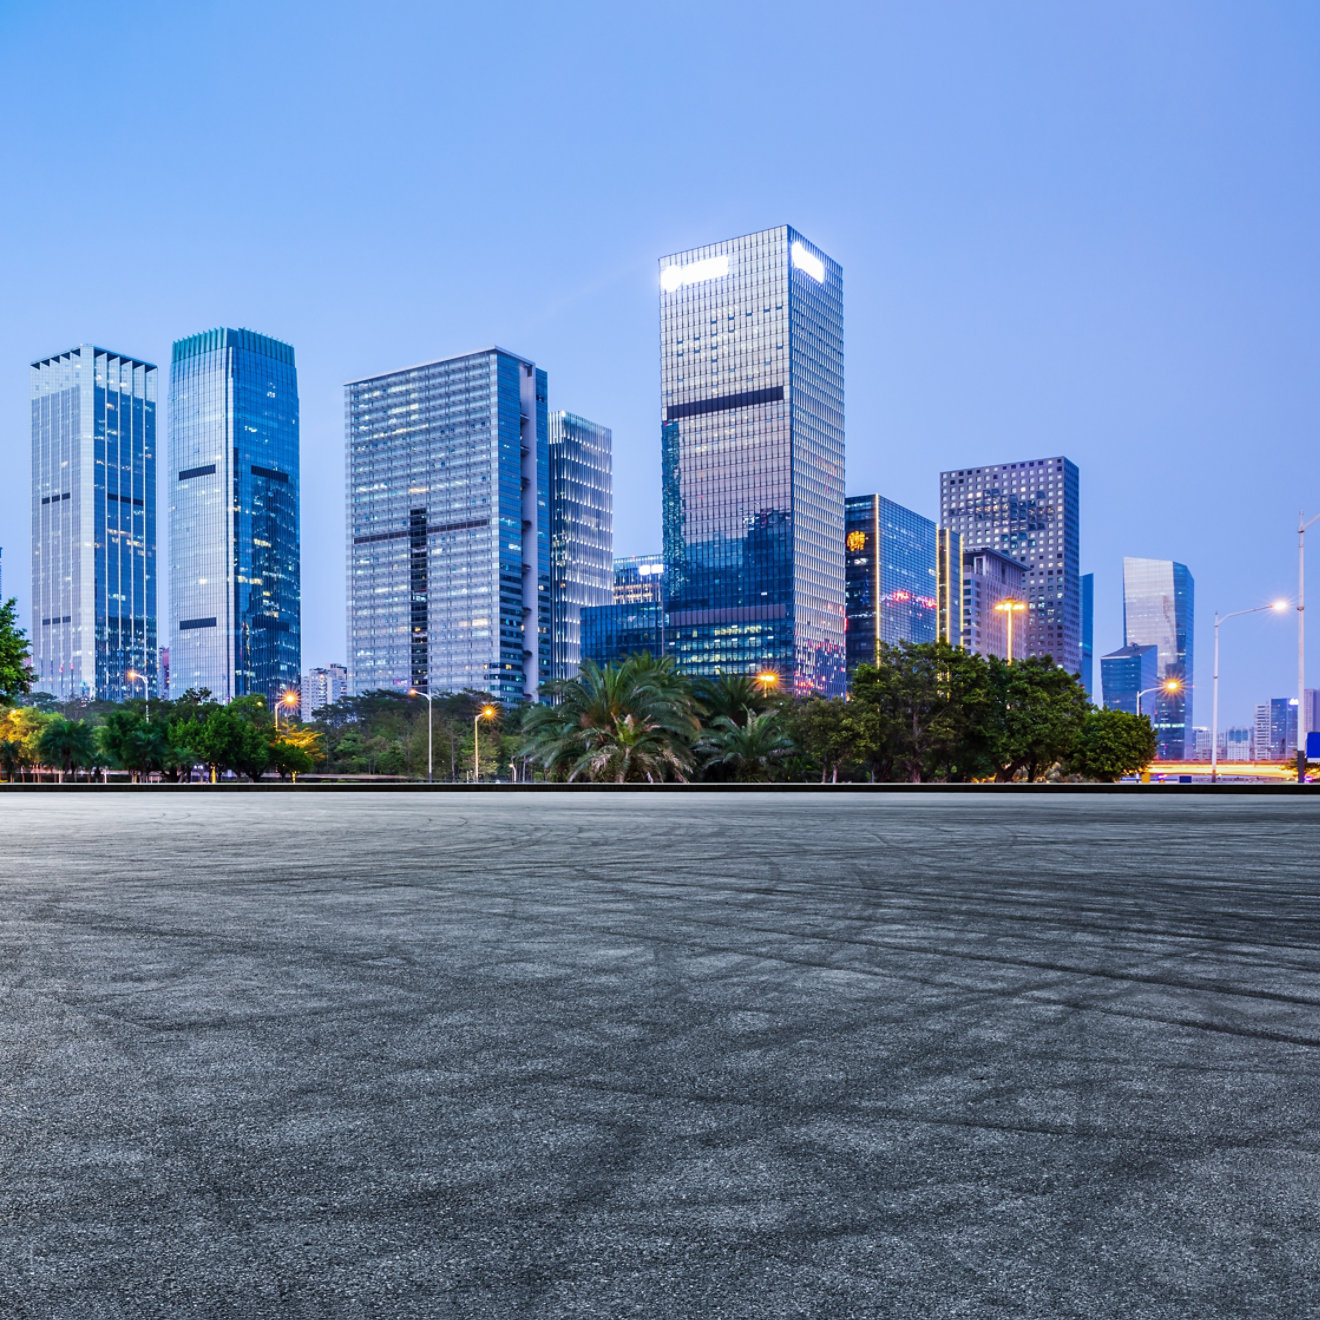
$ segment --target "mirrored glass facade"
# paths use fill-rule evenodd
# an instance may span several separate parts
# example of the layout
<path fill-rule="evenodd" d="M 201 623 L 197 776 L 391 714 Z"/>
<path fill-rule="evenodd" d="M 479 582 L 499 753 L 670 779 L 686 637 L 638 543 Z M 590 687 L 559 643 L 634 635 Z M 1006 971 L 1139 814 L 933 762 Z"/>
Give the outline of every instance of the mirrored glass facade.
<path fill-rule="evenodd" d="M 156 534 L 156 438 L 157 370 L 155 365 L 86 345 L 31 365 L 32 515 L 32 659 L 37 689 L 65 698 L 117 700 L 144 694 L 144 684 L 126 678 L 129 669 L 142 674 L 153 696 L 157 693 Z"/>
<path fill-rule="evenodd" d="M 1182 685 L 1178 693 L 1156 693 L 1143 701 L 1143 712 L 1149 714 L 1156 728 L 1159 759 L 1183 759 L 1188 751 L 1188 731 L 1193 725 L 1194 581 L 1186 566 L 1172 561 L 1127 557 L 1123 560 L 1124 584 L 1124 638 L 1127 645 L 1155 645 L 1158 653 L 1156 683 L 1176 678 Z"/>
<path fill-rule="evenodd" d="M 1014 625 L 1014 657 L 1047 656 L 1075 675 L 1081 669 L 1081 588 L 1079 566 L 1079 475 L 1077 466 L 1063 456 L 943 472 L 941 476 L 941 524 L 962 534 L 964 553 L 984 549 L 996 550 L 1026 567 L 1023 592 L 1028 608 L 1025 627 L 1019 622 Z"/>
<path fill-rule="evenodd" d="M 669 614 L 668 642 L 683 672 L 696 675 L 774 668 L 800 693 L 842 694 L 844 686 L 844 427 L 842 277 L 840 266 L 788 225 L 670 255 L 660 261 L 663 531 Z"/>
<path fill-rule="evenodd" d="M 346 385 L 348 572 L 348 641 L 350 684 L 356 694 L 374 690 L 485 691 L 507 705 L 536 697 L 541 676 L 551 673 L 549 458 L 546 374 L 529 361 L 497 347 L 355 381 Z"/>
<path fill-rule="evenodd" d="M 559 411 L 549 414 L 549 432 L 551 599 L 551 664 L 554 678 L 575 677 L 582 659 L 581 616 L 582 608 L 612 603 L 614 581 L 611 464 L 611 430 L 571 413 Z"/>
<path fill-rule="evenodd" d="M 662 555 L 647 555 L 616 558 L 614 564 L 613 601 L 617 604 L 638 603 L 663 603 L 665 598 L 664 585 L 664 564 Z"/>
<path fill-rule="evenodd" d="M 173 343 L 170 406 L 171 610 L 171 685 L 175 696 L 191 688 L 209 688 L 218 701 L 258 693 L 271 705 L 285 689 L 298 687 L 301 665 L 299 500 L 299 405 L 293 347 L 249 330 L 216 328 Z"/>
<path fill-rule="evenodd" d="M 938 580 L 936 523 L 880 495 L 849 497 L 845 503 L 845 530 L 848 675 L 860 664 L 879 664 L 880 643 L 892 645 L 902 641 L 925 643 L 935 641 L 938 633 Z"/>
<path fill-rule="evenodd" d="M 1152 704 L 1155 694 L 1149 691 L 1157 684 L 1158 662 L 1158 649 L 1152 645 L 1127 645 L 1101 658 L 1101 673 L 1104 707 L 1138 714 L 1138 693 L 1148 693 L 1141 700 L 1141 714 L 1153 717 Z"/>

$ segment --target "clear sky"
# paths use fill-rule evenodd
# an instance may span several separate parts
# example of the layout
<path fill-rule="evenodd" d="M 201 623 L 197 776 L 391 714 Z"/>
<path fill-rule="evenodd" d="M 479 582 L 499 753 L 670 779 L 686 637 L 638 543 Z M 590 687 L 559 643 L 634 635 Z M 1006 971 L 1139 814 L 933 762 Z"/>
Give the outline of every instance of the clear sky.
<path fill-rule="evenodd" d="M 304 666 L 344 660 L 343 381 L 498 342 L 548 369 L 552 402 L 614 427 L 617 553 L 659 550 L 658 256 L 785 221 L 802 230 L 845 268 L 848 491 L 876 491 L 935 517 L 940 469 L 1066 453 L 1082 470 L 1082 569 L 1097 574 L 1096 656 L 1121 644 L 1121 559 L 1125 554 L 1182 559 L 1197 579 L 1197 724 L 1210 722 L 1210 616 L 1296 592 L 1296 510 L 1320 511 L 1317 350 L 1320 345 L 1320 8 L 1313 1 L 1119 0 L 911 0 L 907 3 L 443 3 L 240 0 L 121 4 L 0 0 L 0 528 L 6 593 L 28 601 L 29 361 L 86 341 L 159 363 L 163 400 L 172 339 L 215 325 L 250 326 L 296 346 L 302 408 Z M 1224 627 L 1223 722 L 1246 722 L 1253 702 L 1295 691 L 1296 614 L 1238 619 Z M 1320 686 L 1320 524 L 1315 540 L 1310 685 Z"/>

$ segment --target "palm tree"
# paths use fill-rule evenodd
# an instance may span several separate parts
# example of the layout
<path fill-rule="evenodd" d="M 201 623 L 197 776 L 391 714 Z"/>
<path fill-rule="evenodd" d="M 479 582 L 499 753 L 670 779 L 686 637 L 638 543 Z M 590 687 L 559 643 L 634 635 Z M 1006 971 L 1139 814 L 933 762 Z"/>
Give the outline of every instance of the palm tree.
<path fill-rule="evenodd" d="M 521 753 L 558 778 L 619 782 L 658 782 L 670 777 L 685 782 L 692 763 L 692 744 L 699 731 L 688 683 L 677 674 L 672 660 L 638 655 L 617 666 L 584 662 L 577 678 L 548 685 L 547 693 L 556 704 L 531 708 L 524 719 Z"/>
<path fill-rule="evenodd" d="M 770 708 L 772 703 L 764 688 L 753 674 L 730 674 L 697 678 L 694 683 L 694 696 L 701 712 L 711 727 L 721 716 L 740 726 L 745 725 L 751 717 Z"/>
<path fill-rule="evenodd" d="M 784 730 L 776 711 L 765 711 L 749 715 L 744 725 L 740 725 L 726 715 L 717 716 L 708 727 L 706 735 L 698 746 L 698 751 L 704 754 L 706 768 L 721 776 L 728 774 L 738 782 L 761 782 L 772 778 L 776 766 L 794 750 L 794 743 Z"/>
<path fill-rule="evenodd" d="M 48 724 L 41 734 L 37 746 L 37 751 L 42 761 L 57 768 L 60 782 L 77 767 L 94 765 L 95 759 L 95 743 L 92 729 L 83 722 L 57 718 Z"/>

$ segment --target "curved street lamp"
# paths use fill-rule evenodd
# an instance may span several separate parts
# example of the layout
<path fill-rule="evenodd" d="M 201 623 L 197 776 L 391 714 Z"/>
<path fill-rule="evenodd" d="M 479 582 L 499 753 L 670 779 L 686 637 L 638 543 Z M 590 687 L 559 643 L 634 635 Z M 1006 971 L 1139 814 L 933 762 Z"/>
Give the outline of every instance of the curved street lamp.
<path fill-rule="evenodd" d="M 274 707 L 274 717 L 276 732 L 279 728 L 279 714 L 281 706 L 286 707 L 286 725 L 293 708 L 300 705 L 300 695 L 298 691 L 293 689 L 286 689 L 279 698 Z"/>
<path fill-rule="evenodd" d="M 1211 771 L 1212 782 L 1217 782 L 1218 752 L 1219 674 L 1219 631 L 1221 624 L 1231 618 L 1268 610 L 1282 613 L 1288 606 L 1288 601 L 1280 599 L 1269 603 L 1246 609 L 1230 612 L 1222 616 L 1216 611 L 1214 618 L 1214 642 L 1211 755 Z"/>
<path fill-rule="evenodd" d="M 428 703 L 428 768 L 427 783 L 433 782 L 433 758 L 432 754 L 433 742 L 433 709 L 432 698 L 428 692 L 411 687 L 406 694 L 410 697 L 424 697 Z"/>
<path fill-rule="evenodd" d="M 126 678 L 132 682 L 140 681 L 143 683 L 145 704 L 145 719 L 149 724 L 150 718 L 150 706 L 148 681 L 145 675 L 133 669 L 129 669 L 126 673 Z"/>

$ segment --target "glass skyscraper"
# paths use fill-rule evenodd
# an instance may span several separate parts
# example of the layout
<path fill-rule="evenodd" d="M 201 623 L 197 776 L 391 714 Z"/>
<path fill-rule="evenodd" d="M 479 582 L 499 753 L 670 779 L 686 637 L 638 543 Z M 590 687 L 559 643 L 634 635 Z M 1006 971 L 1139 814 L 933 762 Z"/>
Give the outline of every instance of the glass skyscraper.
<path fill-rule="evenodd" d="M 1093 699 L 1094 627 L 1094 574 L 1089 573 L 1081 576 L 1081 665 L 1080 678 L 1088 696 Z"/>
<path fill-rule="evenodd" d="M 126 678 L 129 670 L 142 674 L 151 693 L 157 693 L 156 536 L 156 366 L 87 344 L 31 365 L 32 510 L 32 659 L 37 689 L 65 698 L 119 700 L 145 692 L 143 684 Z"/>
<path fill-rule="evenodd" d="M 583 608 L 611 603 L 614 579 L 610 429 L 568 412 L 556 411 L 549 415 L 549 495 L 551 587 L 551 666 L 555 679 L 575 677 L 582 659 L 581 614 Z"/>
<path fill-rule="evenodd" d="M 1147 693 L 1140 700 L 1140 713 L 1151 718 L 1154 724 L 1154 701 L 1157 694 L 1151 690 L 1158 684 L 1158 648 L 1152 644 L 1141 645 L 1129 644 L 1101 658 L 1101 673 L 1104 704 L 1106 708 L 1120 710 L 1137 715 L 1139 693 Z"/>
<path fill-rule="evenodd" d="M 1143 712 L 1149 714 L 1156 728 L 1159 759 L 1182 760 L 1187 752 L 1188 731 L 1192 726 L 1194 618 L 1194 580 L 1185 565 L 1171 561 L 1127 557 L 1124 561 L 1124 638 L 1127 645 L 1155 645 L 1158 652 L 1156 683 L 1176 678 L 1182 684 L 1177 692 L 1151 694 L 1148 707 L 1143 701 Z"/>
<path fill-rule="evenodd" d="M 937 538 L 935 522 L 879 495 L 849 497 L 845 503 L 846 654 L 849 676 L 859 664 L 879 664 L 881 642 L 892 645 L 902 641 L 924 643 L 936 641 L 938 630 Z"/>
<path fill-rule="evenodd" d="M 348 586 L 348 651 L 351 690 L 485 691 L 506 705 L 536 698 L 540 681 L 551 674 L 549 464 L 547 378 L 532 362 L 502 349 L 492 348 L 350 382 L 346 387 Z"/>
<path fill-rule="evenodd" d="M 170 408 L 171 602 L 171 682 L 174 693 L 205 687 L 221 702 L 255 693 L 272 705 L 285 689 L 298 687 L 301 667 L 299 487 L 299 405 L 293 347 L 246 329 L 215 328 L 173 343 Z"/>
<path fill-rule="evenodd" d="M 745 673 L 772 667 L 795 692 L 837 695 L 844 690 L 844 427 L 842 275 L 840 266 L 789 226 L 780 227 L 666 256 L 660 262 L 663 530 L 669 616 L 668 643 L 682 671 L 691 674 Z"/>
<path fill-rule="evenodd" d="M 1077 467 L 1063 456 L 1043 459 L 943 472 L 941 476 L 941 523 L 962 533 L 964 553 L 984 549 L 994 550 L 1025 565 L 1024 598 L 1028 606 L 1024 624 L 1015 624 L 1014 657 L 1048 656 L 1072 674 L 1081 672 L 1081 588 L 1079 568 L 1079 475 Z"/>
<path fill-rule="evenodd" d="M 618 558 L 614 559 L 613 602 L 617 604 L 638 603 L 651 603 L 664 604 L 664 562 L 661 554 Z"/>

